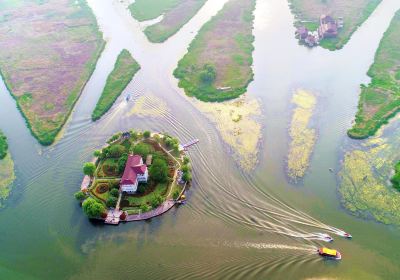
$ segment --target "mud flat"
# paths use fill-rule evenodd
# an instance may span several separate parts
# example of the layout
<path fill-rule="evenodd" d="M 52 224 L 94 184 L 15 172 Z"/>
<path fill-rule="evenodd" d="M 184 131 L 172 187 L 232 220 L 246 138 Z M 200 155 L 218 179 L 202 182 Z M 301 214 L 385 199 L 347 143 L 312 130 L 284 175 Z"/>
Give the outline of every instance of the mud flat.
<path fill-rule="evenodd" d="M 303 177 L 309 165 L 310 159 L 316 140 L 316 130 L 310 126 L 310 122 L 313 115 L 316 102 L 316 98 L 312 93 L 302 90 L 297 90 L 292 98 L 292 102 L 294 106 L 293 114 L 289 130 L 290 140 L 288 157 L 287 162 L 287 173 L 290 179 L 296 180 Z"/>
<path fill-rule="evenodd" d="M 105 44 L 92 12 L 84 0 L 71 1 L 67 0 L 31 1 L 3 1 L 0 5 L 0 65 L 1 73 L 10 92 L 15 99 L 33 134 L 42 145 L 50 145 L 66 121 L 82 90 L 95 68 L 96 62 Z"/>
<path fill-rule="evenodd" d="M 116 100 L 121 94 L 133 78 L 136 73 L 140 70 L 140 66 L 134 59 L 128 50 L 125 49 L 121 51 L 118 57 L 113 70 L 108 77 L 104 88 L 101 96 L 92 114 L 92 120 L 94 121 L 100 119 L 112 106 Z"/>
<path fill-rule="evenodd" d="M 199 101 L 193 99 L 193 104 L 211 120 L 216 126 L 223 140 L 231 149 L 233 151 L 234 157 L 241 167 L 246 170 L 249 171 L 254 168 L 257 163 L 258 150 L 259 142 L 261 137 L 262 127 L 258 120 L 262 113 L 260 104 L 258 100 L 247 97 L 244 96 L 236 100 L 216 103 L 206 103 Z"/>
<path fill-rule="evenodd" d="M 387 123 L 389 119 L 396 115 L 400 108 L 400 99 L 399 95 L 400 89 L 400 51 L 399 47 L 400 43 L 400 10 L 395 15 L 388 29 L 385 33 L 375 56 L 375 60 L 367 74 L 372 78 L 371 82 L 368 86 L 362 85 L 358 109 L 355 119 L 355 123 L 352 128 L 348 131 L 348 135 L 353 138 L 362 139 L 374 135 L 379 128 Z"/>
<path fill-rule="evenodd" d="M 291 9 L 295 16 L 295 25 L 297 26 L 304 25 L 312 30 L 316 30 L 319 24 L 319 19 L 321 15 L 325 14 L 333 16 L 335 18 L 342 17 L 344 22 L 344 26 L 339 32 L 338 36 L 334 38 L 323 39 L 320 43 L 321 47 L 331 50 L 340 49 L 348 42 L 352 35 L 372 13 L 382 0 L 351 0 L 353 1 L 345 0 L 326 1 L 316 0 L 289 0 Z"/>
<path fill-rule="evenodd" d="M 132 16 L 139 21 L 145 21 L 155 19 L 162 16 L 162 19 L 158 22 L 145 28 L 144 33 L 151 42 L 158 43 L 163 42 L 172 36 L 182 28 L 200 9 L 205 4 L 206 0 L 138 0 L 129 6 Z"/>
<path fill-rule="evenodd" d="M 202 27 L 198 34 L 190 45 L 187 54 L 179 61 L 177 69 L 174 72 L 175 77 L 179 79 L 179 87 L 183 88 L 188 96 L 193 96 L 202 101 L 222 101 L 236 98 L 245 93 L 248 85 L 253 80 L 253 72 L 251 67 L 253 61 L 252 57 L 254 37 L 252 33 L 254 16 L 255 0 L 244 1 L 238 0 L 231 0 L 226 3 L 221 11 Z"/>
<path fill-rule="evenodd" d="M 362 142 L 351 147 L 344 157 L 342 168 L 339 175 L 341 181 L 339 190 L 342 198 L 343 205 L 354 214 L 367 218 L 371 218 L 383 223 L 400 225 L 400 195 L 398 191 L 392 187 L 390 179 L 393 174 L 393 166 L 399 159 L 398 152 L 400 148 L 400 144 L 398 140 L 400 136 L 400 128 L 394 130 L 384 134 L 388 136 L 377 136 Z"/>

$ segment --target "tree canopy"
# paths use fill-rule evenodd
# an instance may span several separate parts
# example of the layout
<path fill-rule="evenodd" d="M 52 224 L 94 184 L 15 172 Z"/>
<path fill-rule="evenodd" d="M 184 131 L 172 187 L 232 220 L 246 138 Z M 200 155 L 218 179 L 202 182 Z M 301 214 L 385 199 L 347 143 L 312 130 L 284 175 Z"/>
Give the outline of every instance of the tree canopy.
<path fill-rule="evenodd" d="M 89 176 L 93 176 L 96 169 L 96 168 L 95 164 L 91 162 L 88 162 L 84 164 L 83 171 L 84 174 Z"/>
<path fill-rule="evenodd" d="M 100 217 L 102 213 L 106 212 L 105 211 L 105 208 L 103 204 L 90 197 L 83 202 L 82 207 L 84 212 L 89 218 L 93 218 Z"/>
<path fill-rule="evenodd" d="M 168 177 L 168 168 L 167 164 L 164 160 L 160 159 L 155 159 L 149 170 L 150 176 L 150 178 L 157 182 L 158 182 L 162 183 L 167 181 Z"/>

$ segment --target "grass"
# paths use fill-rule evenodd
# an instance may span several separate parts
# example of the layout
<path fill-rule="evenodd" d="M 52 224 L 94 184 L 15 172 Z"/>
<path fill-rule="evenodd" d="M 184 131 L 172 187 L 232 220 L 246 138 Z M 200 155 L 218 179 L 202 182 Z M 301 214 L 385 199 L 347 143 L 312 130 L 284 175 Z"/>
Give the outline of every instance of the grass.
<path fill-rule="evenodd" d="M 344 23 L 344 27 L 339 32 L 338 36 L 335 38 L 329 38 L 321 40 L 320 46 L 326 49 L 333 51 L 342 48 L 350 39 L 352 35 L 357 29 L 371 14 L 381 2 L 383 0 L 337 0 L 333 1 L 313 0 L 289 0 L 291 9 L 296 17 L 295 24 L 296 26 L 307 25 L 307 22 L 319 22 L 319 17 L 323 14 L 329 14 L 336 18 L 339 17 L 343 17 Z M 311 26 L 310 30 L 315 30 L 315 26 Z"/>
<path fill-rule="evenodd" d="M 397 77 L 400 66 L 400 50 L 398 47 L 400 43 L 400 11 L 398 11 L 394 17 L 388 29 L 385 33 L 381 41 L 375 56 L 375 60 L 373 64 L 369 69 L 368 74 L 372 79 L 369 85 L 361 85 L 361 93 L 354 125 L 348 132 L 349 137 L 357 139 L 363 139 L 368 137 L 374 135 L 381 126 L 387 124 L 390 118 L 394 117 L 400 110 L 400 82 Z"/>
<path fill-rule="evenodd" d="M 6 136 L 5 136 L 1 130 L 0 131 L 0 160 L 4 159 L 6 156 L 8 152 L 8 145 Z"/>
<path fill-rule="evenodd" d="M 149 194 L 142 196 L 125 196 L 124 200 L 125 199 L 128 200 L 130 205 L 132 206 L 136 206 L 146 204 L 150 204 L 152 198 L 158 195 L 164 198 L 168 189 L 168 185 L 165 183 L 160 183 L 155 187 L 154 191 Z"/>
<path fill-rule="evenodd" d="M 237 0 L 230 0 L 219 13 L 203 26 L 196 37 L 191 44 L 186 55 L 179 61 L 178 66 L 174 72 L 174 76 L 179 79 L 179 86 L 184 89 L 187 96 L 193 96 L 200 100 L 209 102 L 222 101 L 236 98 L 246 92 L 248 84 L 253 80 L 253 74 L 251 66 L 253 62 L 252 57 L 254 36 L 252 34 L 255 4 L 254 0 L 245 1 Z M 218 88 L 226 88 L 223 90 Z"/>
<path fill-rule="evenodd" d="M 181 0 L 137 0 L 129 6 L 129 10 L 130 10 L 133 17 L 139 21 L 144 21 L 154 19 L 176 6 Z"/>
<path fill-rule="evenodd" d="M 391 180 L 393 186 L 396 190 L 400 191 L 400 161 L 398 162 L 397 162 L 394 169 L 395 173 Z"/>
<path fill-rule="evenodd" d="M 4 35 L 0 43 L 0 62 L 1 74 L 9 91 L 15 99 L 18 107 L 25 119 L 32 133 L 42 145 L 52 144 L 68 118 L 86 83 L 95 69 L 96 63 L 105 45 L 102 34 L 98 29 L 94 15 L 85 0 L 69 1 L 70 0 L 30 1 L 15 0 L 3 3 L 2 12 L 10 16 L 1 18 L 0 33 Z M 18 44 L 13 34 L 19 34 Z"/>
<path fill-rule="evenodd" d="M 112 71 L 108 77 L 104 88 L 101 96 L 97 103 L 95 108 L 92 114 L 92 120 L 95 121 L 101 118 L 112 106 L 116 100 L 130 82 L 134 76 L 140 69 L 140 65 L 135 61 L 127 49 L 123 49 L 119 55 Z"/>
<path fill-rule="evenodd" d="M 2 205 L 2 201 L 6 199 L 9 195 L 11 190 L 10 186 L 15 179 L 14 167 L 14 163 L 10 155 L 8 154 L 7 153 L 6 157 L 0 160 L 0 208 Z"/>

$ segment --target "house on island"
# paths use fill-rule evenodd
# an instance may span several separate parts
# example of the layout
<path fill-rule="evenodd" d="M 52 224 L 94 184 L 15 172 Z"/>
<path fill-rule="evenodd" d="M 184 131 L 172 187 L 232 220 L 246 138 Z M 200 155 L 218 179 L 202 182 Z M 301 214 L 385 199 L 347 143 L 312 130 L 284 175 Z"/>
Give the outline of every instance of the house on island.
<path fill-rule="evenodd" d="M 148 177 L 148 172 L 147 165 L 143 164 L 143 158 L 139 155 L 129 155 L 127 161 L 123 175 L 120 184 L 120 191 L 125 192 L 129 194 L 134 194 L 137 190 L 139 183 L 147 183 Z"/>
<path fill-rule="evenodd" d="M 320 20 L 320 25 L 318 29 L 318 33 L 321 39 L 322 38 L 333 38 L 337 37 L 338 33 L 338 26 L 336 20 L 332 17 L 328 15 L 321 15 Z"/>

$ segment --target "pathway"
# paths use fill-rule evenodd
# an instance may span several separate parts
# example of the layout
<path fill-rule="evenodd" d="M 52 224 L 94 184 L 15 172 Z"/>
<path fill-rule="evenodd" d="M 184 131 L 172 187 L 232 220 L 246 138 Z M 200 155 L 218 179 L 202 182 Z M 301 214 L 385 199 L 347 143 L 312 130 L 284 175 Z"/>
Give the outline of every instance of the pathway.
<path fill-rule="evenodd" d="M 128 215 L 126 221 L 137 221 L 150 219 L 152 218 L 163 214 L 170 210 L 175 204 L 175 201 L 173 200 L 167 200 L 157 208 L 153 210 L 140 214 Z"/>

